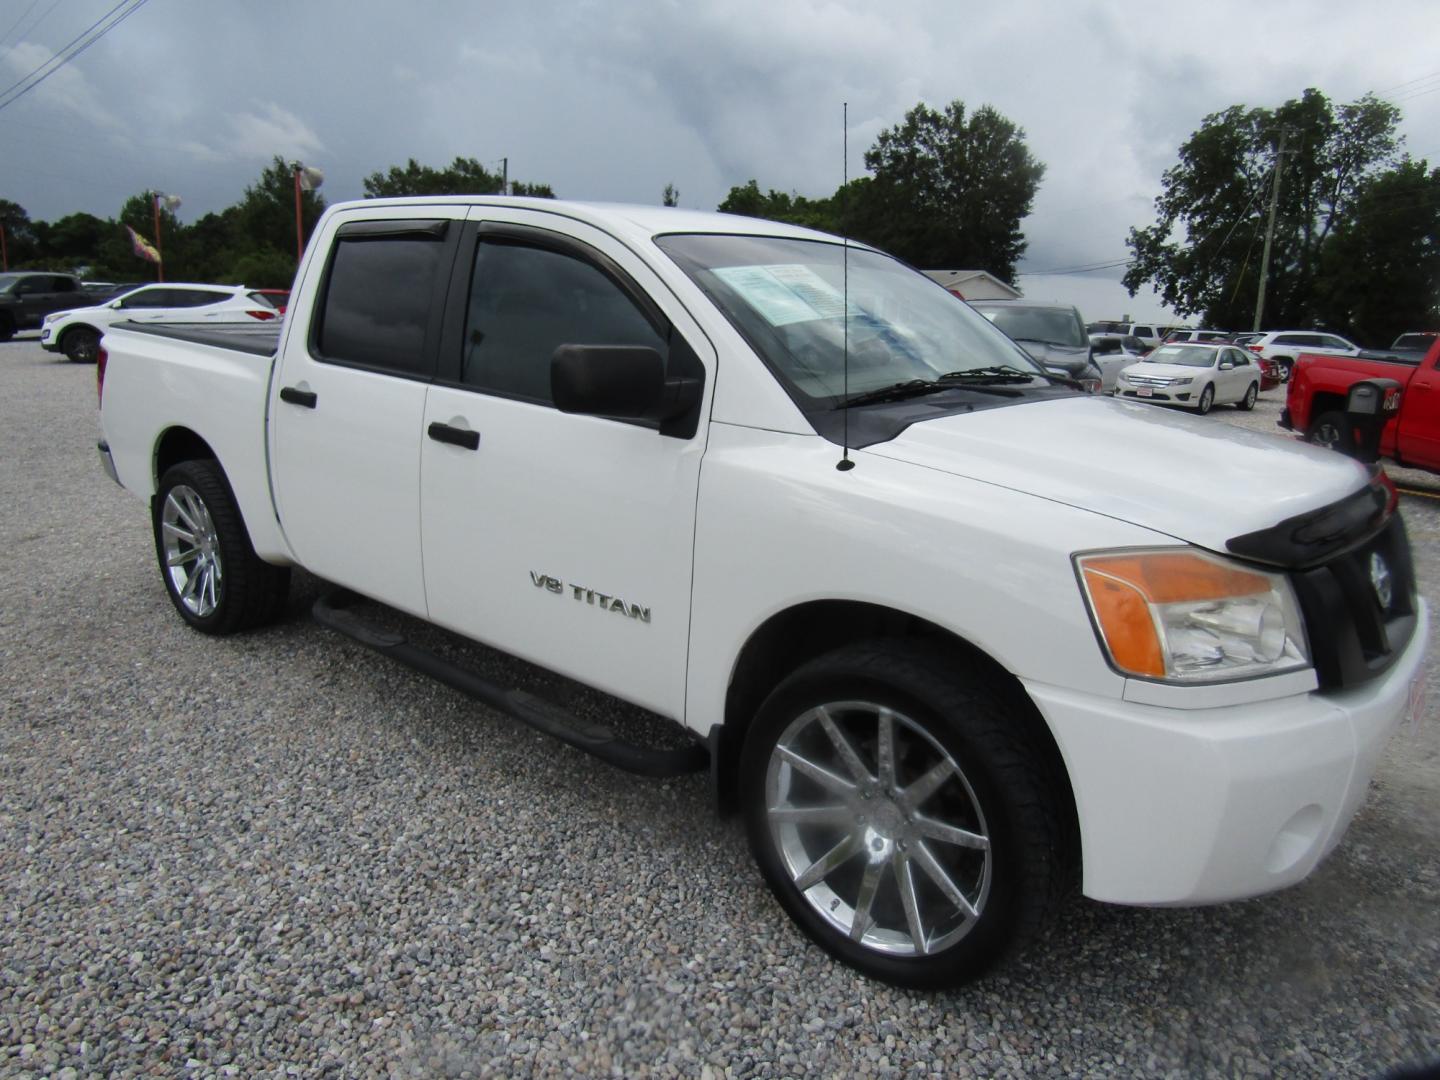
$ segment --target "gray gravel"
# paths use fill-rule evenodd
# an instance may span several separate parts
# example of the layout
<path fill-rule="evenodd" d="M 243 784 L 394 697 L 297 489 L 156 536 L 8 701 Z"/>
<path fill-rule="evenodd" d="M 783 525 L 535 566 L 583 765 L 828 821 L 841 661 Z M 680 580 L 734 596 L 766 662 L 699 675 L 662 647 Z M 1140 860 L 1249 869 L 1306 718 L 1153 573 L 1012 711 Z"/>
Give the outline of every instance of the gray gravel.
<path fill-rule="evenodd" d="M 299 580 L 288 619 L 267 631 L 217 642 L 187 630 L 171 610 L 155 572 L 144 506 L 105 480 L 96 461 L 93 374 L 22 342 L 0 345 L 0 898 L 0 1076 L 571 1076 L 1364 1076 L 1440 1056 L 1439 732 L 1432 716 L 1392 741 L 1369 802 L 1337 853 L 1304 885 L 1258 901 L 1200 910 L 1130 910 L 1077 901 L 1049 939 L 984 984 L 946 995 L 914 995 L 863 981 L 804 942 L 762 888 L 736 823 L 716 821 L 703 777 L 664 783 L 631 779 L 503 720 L 316 627 L 304 614 L 315 583 Z M 1440 501 L 1405 499 L 1425 594 L 1440 598 Z M 473 658 L 597 714 L 606 703 L 473 648 Z M 1270 431 L 1278 403 L 1245 420 Z"/>

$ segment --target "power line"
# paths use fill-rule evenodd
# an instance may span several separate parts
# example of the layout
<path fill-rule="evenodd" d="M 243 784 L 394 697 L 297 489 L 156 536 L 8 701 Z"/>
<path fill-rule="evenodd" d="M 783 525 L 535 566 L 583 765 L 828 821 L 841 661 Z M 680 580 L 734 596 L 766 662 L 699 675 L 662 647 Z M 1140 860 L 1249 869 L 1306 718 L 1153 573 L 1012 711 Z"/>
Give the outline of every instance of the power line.
<path fill-rule="evenodd" d="M 149 0 L 121 0 L 114 7 L 79 35 L 56 52 L 51 58 L 18 81 L 0 92 L 0 111 L 4 109 L 37 87 L 52 75 L 81 54 L 141 8 Z"/>
<path fill-rule="evenodd" d="M 1416 83 L 1429 81 L 1433 79 L 1440 78 L 1440 70 L 1425 74 L 1376 92 L 1379 94 L 1385 94 L 1408 87 Z"/>
<path fill-rule="evenodd" d="M 62 0 L 52 0 L 49 6 L 26 27 L 19 29 L 29 13 L 40 0 L 32 0 L 25 13 L 17 20 L 0 40 L 0 44 L 10 40 L 12 34 L 15 34 L 15 39 L 0 56 L 0 61 L 8 58 L 20 42 L 24 35 L 33 32 L 50 15 Z"/>

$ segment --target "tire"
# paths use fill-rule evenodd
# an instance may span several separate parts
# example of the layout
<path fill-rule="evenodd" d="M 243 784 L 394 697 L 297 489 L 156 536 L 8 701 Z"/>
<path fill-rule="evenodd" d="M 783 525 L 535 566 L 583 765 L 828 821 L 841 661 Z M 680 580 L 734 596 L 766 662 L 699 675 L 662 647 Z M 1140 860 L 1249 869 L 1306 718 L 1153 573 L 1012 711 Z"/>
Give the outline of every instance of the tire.
<path fill-rule="evenodd" d="M 1213 404 L 1215 393 L 1213 384 L 1206 386 L 1201 393 L 1198 403 L 1197 410 L 1199 415 L 1205 415 L 1209 413 Z"/>
<path fill-rule="evenodd" d="M 72 363 L 93 363 L 97 361 L 101 335 L 93 328 L 81 326 L 72 328 L 66 332 L 59 343 L 62 351 Z"/>
<path fill-rule="evenodd" d="M 6 314 L 0 314 L 0 342 L 7 342 L 12 339 L 16 331 L 16 327 L 14 322 L 10 315 Z"/>
<path fill-rule="evenodd" d="M 232 634 L 273 621 L 283 609 L 288 593 L 290 570 L 263 562 L 255 553 L 233 495 L 218 462 L 211 460 L 181 462 L 165 472 L 152 503 L 152 519 L 158 564 L 169 597 L 182 618 L 195 629 L 213 635 Z"/>
<path fill-rule="evenodd" d="M 1274 362 L 1279 365 L 1281 382 L 1286 383 L 1290 380 L 1294 361 L 1294 357 L 1273 357 Z"/>
<path fill-rule="evenodd" d="M 1347 455 L 1354 455 L 1355 445 L 1352 428 L 1344 413 L 1337 411 L 1330 411 L 1313 418 L 1304 440 L 1311 444 L 1336 450 Z"/>
<path fill-rule="evenodd" d="M 1257 383 L 1251 383 L 1247 389 L 1245 394 L 1241 401 L 1237 403 L 1237 408 L 1242 411 L 1253 411 L 1258 397 L 1259 389 Z"/>
<path fill-rule="evenodd" d="M 874 642 L 841 649 L 805 665 L 782 682 L 763 703 L 741 753 L 740 792 L 752 854 L 778 902 L 813 941 L 865 975 L 897 986 L 931 989 L 958 985 L 982 974 L 1047 924 L 1069 888 L 1071 848 L 1058 792 L 1067 790 L 1029 739 L 1030 725 L 1042 723 L 1028 702 L 987 672 L 968 669 L 953 655 L 915 642 Z M 879 747 L 889 744 L 888 769 Z"/>

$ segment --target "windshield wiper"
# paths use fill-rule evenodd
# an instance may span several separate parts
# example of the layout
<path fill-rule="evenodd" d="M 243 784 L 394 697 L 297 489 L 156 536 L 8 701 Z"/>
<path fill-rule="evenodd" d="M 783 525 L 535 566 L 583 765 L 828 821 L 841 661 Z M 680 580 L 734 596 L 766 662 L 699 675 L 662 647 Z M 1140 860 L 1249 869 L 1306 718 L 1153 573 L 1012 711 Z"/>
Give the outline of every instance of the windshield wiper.
<path fill-rule="evenodd" d="M 1027 371 L 1007 365 L 1001 365 L 950 372 L 939 376 L 937 381 L 954 383 L 963 382 L 996 384 L 1026 382 L 1033 378 L 1040 378 L 1065 385 L 1083 389 L 1078 381 L 1070 377 L 1039 370 Z"/>
<path fill-rule="evenodd" d="M 905 400 L 909 398 L 937 392 L 946 388 L 938 381 L 927 380 L 917 378 L 851 396 L 834 407 L 839 409 L 862 405 Z"/>

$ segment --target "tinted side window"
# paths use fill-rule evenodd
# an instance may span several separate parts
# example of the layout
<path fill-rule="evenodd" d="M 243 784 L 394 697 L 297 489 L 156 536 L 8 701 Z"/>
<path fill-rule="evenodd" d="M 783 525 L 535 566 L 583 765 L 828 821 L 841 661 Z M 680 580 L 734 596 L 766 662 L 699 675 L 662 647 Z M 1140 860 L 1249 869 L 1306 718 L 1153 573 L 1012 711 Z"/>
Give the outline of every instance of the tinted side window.
<path fill-rule="evenodd" d="M 406 235 L 364 235 L 348 238 L 342 235 L 337 239 L 328 276 L 316 341 L 320 359 L 413 374 L 422 373 L 427 369 L 424 346 L 437 273 L 445 246 L 437 237 Z"/>
<path fill-rule="evenodd" d="M 147 289 L 132 294 L 120 303 L 123 308 L 155 308 L 169 306 L 168 296 L 171 290 L 165 289 Z"/>
<path fill-rule="evenodd" d="M 171 290 L 174 294 L 171 301 L 173 306 L 194 307 L 207 306 L 221 302 L 229 298 L 231 294 L 207 290 Z"/>
<path fill-rule="evenodd" d="M 77 291 L 77 284 L 72 278 L 64 277 L 56 277 L 52 279 L 52 291 L 59 293 L 71 293 Z"/>
<path fill-rule="evenodd" d="M 550 359 L 561 344 L 651 346 L 666 356 L 666 342 L 617 283 L 597 267 L 571 255 L 510 240 L 488 239 L 478 244 L 472 276 L 461 366 L 461 380 L 469 386 L 527 400 L 550 403 Z"/>

